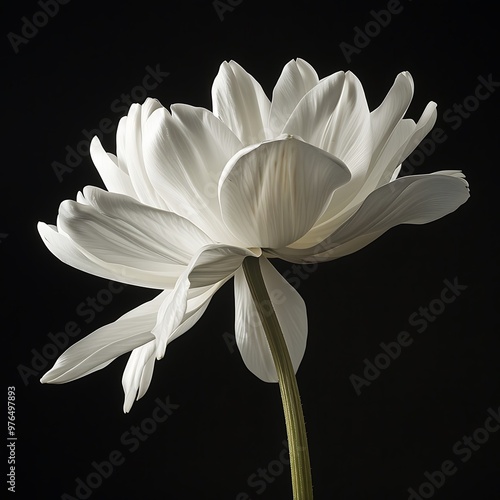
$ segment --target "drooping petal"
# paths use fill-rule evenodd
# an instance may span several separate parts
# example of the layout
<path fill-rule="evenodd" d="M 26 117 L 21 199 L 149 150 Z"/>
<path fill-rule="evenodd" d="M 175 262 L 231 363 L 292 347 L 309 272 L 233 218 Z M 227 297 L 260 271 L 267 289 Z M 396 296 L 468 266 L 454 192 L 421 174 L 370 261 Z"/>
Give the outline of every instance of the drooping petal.
<path fill-rule="evenodd" d="M 122 380 L 125 396 L 124 411 L 129 412 L 134 400 L 138 400 L 144 396 L 150 384 L 156 359 L 156 339 L 136 349 L 132 352 L 124 372 Z M 186 311 L 180 325 L 175 329 L 169 337 L 167 344 L 171 342 L 193 327 L 202 316 L 206 310 L 215 292 L 219 289 L 223 282 L 215 284 L 202 293 L 198 293 L 199 289 L 188 295 Z"/>
<path fill-rule="evenodd" d="M 213 114 L 224 122 L 240 140 L 244 146 L 260 142 L 266 139 L 266 129 L 270 107 L 270 102 L 259 83 L 239 65 L 233 61 L 222 63 L 213 84 L 212 90 Z"/>
<path fill-rule="evenodd" d="M 278 377 L 267 339 L 246 279 L 243 270 L 239 269 L 235 274 L 235 327 L 236 341 L 244 362 L 248 369 L 263 381 L 270 382 L 278 382 Z M 280 274 L 265 257 L 261 257 L 259 261 L 264 282 L 283 334 L 295 372 L 297 371 L 305 351 L 308 330 L 306 306 L 303 300 L 298 293 Z"/>
<path fill-rule="evenodd" d="M 168 344 L 192 328 L 201 317 L 203 315 L 216 291 L 228 280 L 224 279 L 211 286 L 198 288 L 189 290 L 188 294 L 186 310 L 182 320 L 178 327 L 171 333 L 168 342 Z"/>
<path fill-rule="evenodd" d="M 312 66 L 305 61 L 299 58 L 286 64 L 279 78 L 273 91 L 272 100 L 269 117 L 269 128 L 273 138 L 281 135 L 283 128 L 285 124 L 296 107 L 305 94 L 318 84 L 319 80 L 316 72 Z"/>
<path fill-rule="evenodd" d="M 179 104 L 172 106 L 172 115 L 163 108 L 158 109 L 147 122 L 143 146 L 146 169 L 149 177 L 170 210 L 190 220 L 216 240 L 226 242 L 231 236 L 222 222 L 217 194 L 218 182 L 222 170 L 227 161 L 243 146 L 237 137 L 218 119 L 206 109 Z"/>
<path fill-rule="evenodd" d="M 422 224 L 434 221 L 454 211 L 469 198 L 468 184 L 462 176 L 444 171 L 433 174 L 403 177 L 381 187 L 368 196 L 353 215 L 327 238 L 319 244 L 307 249 L 280 249 L 274 254 L 284 259 L 295 262 L 318 262 L 332 260 L 359 250 L 391 228 L 400 224 Z"/>
<path fill-rule="evenodd" d="M 311 145 L 292 137 L 288 136 L 243 150 L 229 161 L 221 176 L 219 187 L 219 195 L 222 217 L 229 230 L 247 246 L 253 246 L 277 248 L 284 246 L 298 239 L 308 231 L 325 209 L 334 190 L 349 180 L 349 171 L 341 161 L 329 154 Z"/>
<path fill-rule="evenodd" d="M 114 322 L 98 329 L 66 350 L 58 359 L 53 368 L 42 377 L 41 382 L 59 384 L 75 380 L 106 366 L 119 356 L 155 339 L 151 332 L 155 322 L 160 305 L 167 297 L 169 292 L 162 292 L 152 300 L 130 311 Z"/>
<path fill-rule="evenodd" d="M 133 350 L 126 365 L 122 378 L 122 385 L 124 390 L 125 396 L 123 409 L 125 413 L 129 412 L 133 404 L 134 400 L 139 400 L 146 392 L 150 384 L 154 370 L 155 358 L 155 339 Z"/>
<path fill-rule="evenodd" d="M 178 280 L 172 293 L 162 306 L 158 314 L 158 320 L 153 332 L 157 340 L 157 358 L 161 359 L 164 355 L 167 344 L 175 336 L 176 330 L 182 323 L 188 310 L 188 299 L 198 297 L 206 293 L 206 299 L 210 298 L 222 284 L 232 277 L 234 273 L 241 265 L 245 257 L 252 256 L 257 256 L 261 254 L 260 249 L 253 250 L 225 245 L 209 245 L 199 250 L 195 255 L 186 270 Z"/>

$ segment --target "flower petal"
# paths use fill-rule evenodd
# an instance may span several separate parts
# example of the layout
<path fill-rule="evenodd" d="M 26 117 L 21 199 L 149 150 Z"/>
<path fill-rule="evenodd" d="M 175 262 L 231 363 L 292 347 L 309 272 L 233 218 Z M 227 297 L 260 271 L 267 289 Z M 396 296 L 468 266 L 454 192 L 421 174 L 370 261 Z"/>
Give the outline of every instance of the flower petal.
<path fill-rule="evenodd" d="M 369 109 L 361 82 L 352 72 L 346 72 L 341 96 L 326 125 L 320 140 L 319 147 L 339 158 L 347 165 L 352 176 L 351 184 L 358 177 L 362 178 L 366 172 L 370 161 L 372 150 L 372 140 Z"/>
<path fill-rule="evenodd" d="M 61 203 L 58 220 L 58 230 L 68 235 L 78 247 L 84 250 L 86 256 L 95 261 L 104 262 L 106 267 L 119 273 L 122 268 L 137 269 L 135 276 L 139 285 L 149 282 L 149 274 L 154 273 L 177 278 L 188 263 L 196 248 L 212 243 L 211 239 L 189 221 L 175 214 L 144 205 L 128 197 L 87 186 L 83 192 L 90 205 L 84 205 L 68 200 Z M 164 284 L 164 289 L 174 284 L 168 279 Z M 126 275 L 132 276 L 129 271 Z"/>
<path fill-rule="evenodd" d="M 159 306 L 167 297 L 169 292 L 162 292 L 152 300 L 130 311 L 114 322 L 98 329 L 66 350 L 58 359 L 53 368 L 42 377 L 41 382 L 58 384 L 75 380 L 106 366 L 119 356 L 155 339 L 151 332 L 155 323 Z"/>
<path fill-rule="evenodd" d="M 346 72 L 344 84 L 341 96 L 323 132 L 319 147 L 327 151 L 344 162 L 347 166 L 351 174 L 351 180 L 335 192 L 322 216 L 314 226 L 318 225 L 338 214 L 340 210 L 347 206 L 362 188 L 368 175 L 372 151 L 372 135 L 368 105 L 361 83 L 351 72 Z"/>
<path fill-rule="evenodd" d="M 125 394 L 124 411 L 129 412 L 134 400 L 138 400 L 143 397 L 149 386 L 153 373 L 156 354 L 156 337 L 155 340 L 136 349 L 132 352 L 123 375 L 122 382 Z M 173 331 L 168 340 L 169 343 L 193 327 L 202 316 L 206 310 L 215 292 L 220 288 L 221 284 L 218 283 L 201 294 L 192 294 L 193 296 L 187 300 L 187 304 L 186 311 L 180 325 Z"/>
<path fill-rule="evenodd" d="M 153 184 L 149 178 L 144 164 L 143 149 L 143 130 L 147 120 L 155 110 L 162 108 L 161 104 L 156 99 L 147 99 L 142 106 L 136 103 L 132 104 L 126 119 L 121 128 L 121 134 L 123 135 L 121 147 L 124 147 L 124 151 L 117 149 L 118 159 L 122 158 L 126 158 L 126 167 L 139 201 L 148 205 L 160 208 L 165 208 L 164 204 L 157 193 Z"/>
<path fill-rule="evenodd" d="M 411 119 L 402 119 L 396 126 L 390 137 L 381 151 L 377 161 L 374 162 L 372 174 L 363 188 L 363 194 L 366 198 L 366 194 L 388 182 L 393 178 L 394 172 L 401 164 L 400 160 L 407 143 L 414 133 L 416 128 L 415 122 Z M 353 201 L 359 201 L 359 196 Z"/>
<path fill-rule="evenodd" d="M 285 246 L 299 238 L 310 229 L 326 207 L 334 190 L 349 180 L 349 172 L 341 161 L 329 154 L 311 145 L 289 136 L 282 139 L 263 143 L 243 150 L 229 161 L 221 176 L 219 187 L 219 196 L 223 220 L 230 231 L 248 247 L 254 246 L 276 248 Z"/>
<path fill-rule="evenodd" d="M 273 91 L 273 96 L 269 116 L 269 128 L 273 138 L 281 135 L 283 128 L 285 124 L 303 96 L 318 84 L 319 80 L 316 72 L 312 66 L 305 61 L 299 58 L 286 64 L 279 78 Z"/>
<path fill-rule="evenodd" d="M 421 117 L 417 123 L 414 131 L 410 138 L 409 138 L 405 148 L 401 154 L 399 160 L 399 164 L 416 148 L 433 127 L 437 118 L 437 106 L 435 102 L 431 101 L 427 105 L 423 112 Z"/>
<path fill-rule="evenodd" d="M 352 215 L 367 196 L 376 189 L 396 178 L 395 173 L 401 163 L 422 140 L 432 128 L 437 116 L 435 103 L 429 102 L 416 125 L 412 119 L 404 119 L 399 121 L 380 153 L 378 159 L 370 166 L 370 171 L 358 188 L 351 191 L 355 194 L 349 198 L 340 199 L 344 189 L 350 188 L 350 182 L 346 187 L 342 187 L 333 195 L 329 208 L 311 230 L 302 238 L 290 246 L 296 248 L 307 248 L 320 242 L 334 231 Z"/>
<path fill-rule="evenodd" d="M 153 332 L 157 340 L 157 359 L 161 359 L 164 355 L 167 344 L 176 336 L 176 330 L 183 322 L 188 311 L 188 303 L 190 298 L 199 297 L 206 293 L 205 300 L 212 296 L 234 273 L 241 265 L 246 256 L 259 256 L 261 253 L 259 249 L 252 250 L 224 245 L 209 245 L 199 250 L 193 258 L 183 275 L 179 278 L 173 291 L 168 300 L 163 304 L 158 314 L 158 320 Z"/>
<path fill-rule="evenodd" d="M 318 262 L 332 260 L 359 250 L 391 228 L 400 224 L 424 224 L 438 219 L 454 211 L 469 198 L 468 184 L 463 177 L 455 171 L 445 171 L 432 174 L 403 177 L 384 185 L 369 195 L 356 212 L 343 224 L 321 243 L 308 249 L 280 249 L 273 254 L 291 262 Z"/>
<path fill-rule="evenodd" d="M 266 140 L 266 129 L 270 107 L 270 102 L 259 83 L 239 65 L 233 61 L 222 63 L 213 84 L 212 90 L 213 112 L 215 116 L 219 118 L 229 127 L 245 146 Z"/>
<path fill-rule="evenodd" d="M 90 274 L 101 277 L 114 280 L 117 278 L 117 275 L 99 263 L 92 260 L 66 235 L 59 232 L 56 226 L 46 224 L 42 222 L 38 222 L 37 228 L 44 243 L 52 254 L 66 264 Z"/>
<path fill-rule="evenodd" d="M 265 332 L 245 277 L 243 270 L 239 269 L 235 274 L 235 325 L 236 341 L 244 362 L 248 369 L 263 381 L 270 382 L 278 382 L 278 377 Z M 259 259 L 262 274 L 271 302 L 284 336 L 295 372 L 297 371 L 305 351 L 308 330 L 306 306 L 303 300 L 298 293 L 281 275 L 265 257 Z"/>
<path fill-rule="evenodd" d="M 304 96 L 295 108 L 283 128 L 283 133 L 300 136 L 305 142 L 312 144 L 317 147 L 321 147 L 322 140 L 324 132 L 335 109 L 338 104 L 343 89 L 345 77 L 344 72 L 340 71 L 323 79 Z"/>
<path fill-rule="evenodd" d="M 102 146 L 99 139 L 96 135 L 92 140 L 90 146 L 90 152 L 92 160 L 98 171 L 108 191 L 110 191 L 126 195 L 138 199 L 138 197 L 132 184 L 129 175 L 121 170 L 118 166 L 116 157 L 106 152 Z"/>
<path fill-rule="evenodd" d="M 413 96 L 414 87 L 413 80 L 409 72 L 403 72 L 398 74 L 393 85 L 385 98 L 378 108 L 373 111 L 370 116 L 373 136 L 373 142 L 374 146 L 372 156 L 375 162 L 384 147 L 392 133 L 406 112 L 409 106 Z"/>
<path fill-rule="evenodd" d="M 190 220 L 214 239 L 225 242 L 232 237 L 223 224 L 221 218 L 217 194 L 218 181 L 222 170 L 229 159 L 242 148 L 242 144 L 228 128 L 208 110 L 185 105 L 173 105 L 171 114 L 163 108 L 158 109 L 147 122 L 143 146 L 147 172 L 156 189 L 170 210 Z"/>
<path fill-rule="evenodd" d="M 129 412 L 133 404 L 134 400 L 139 400 L 146 392 L 150 384 L 154 370 L 155 358 L 155 339 L 133 350 L 126 365 L 122 378 L 122 385 L 125 393 L 125 397 L 123 409 L 125 413 Z"/>
<path fill-rule="evenodd" d="M 67 235 L 58 231 L 58 227 L 39 222 L 38 229 L 43 241 L 49 250 L 59 259 L 72 267 L 96 276 L 129 284 L 157 289 L 173 289 L 178 278 L 187 266 L 171 264 L 165 264 L 162 271 L 149 271 L 128 266 L 106 262 L 91 254 L 77 244 Z"/>
<path fill-rule="evenodd" d="M 400 121 L 385 145 L 382 149 L 379 157 L 374 166 L 372 174 L 363 188 L 363 193 L 358 194 L 355 201 L 358 201 L 372 191 L 391 180 L 394 176 L 394 172 L 420 143 L 433 127 L 437 118 L 437 114 L 436 103 L 431 101 L 427 105 L 417 123 L 412 120 L 405 119 Z"/>

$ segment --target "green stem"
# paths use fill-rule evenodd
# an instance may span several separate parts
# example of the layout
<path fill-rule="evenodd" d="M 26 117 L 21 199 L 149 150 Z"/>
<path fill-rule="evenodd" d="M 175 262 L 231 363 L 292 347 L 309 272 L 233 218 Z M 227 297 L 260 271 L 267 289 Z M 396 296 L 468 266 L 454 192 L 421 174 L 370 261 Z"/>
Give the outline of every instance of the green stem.
<path fill-rule="evenodd" d="M 285 418 L 289 446 L 293 496 L 294 500 L 313 500 L 311 472 L 305 425 L 297 382 L 287 346 L 263 279 L 258 258 L 248 257 L 243 262 L 243 269 L 248 284 L 268 341 L 277 372 Z"/>

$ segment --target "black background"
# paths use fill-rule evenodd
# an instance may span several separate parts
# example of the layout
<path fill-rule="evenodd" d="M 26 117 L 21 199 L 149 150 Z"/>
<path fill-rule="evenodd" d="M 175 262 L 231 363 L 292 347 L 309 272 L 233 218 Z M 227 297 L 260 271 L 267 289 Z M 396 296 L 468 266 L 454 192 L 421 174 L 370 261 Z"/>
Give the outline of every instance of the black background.
<path fill-rule="evenodd" d="M 65 148 L 83 141 L 82 129 L 93 130 L 104 117 L 117 123 L 121 115 L 110 108 L 110 103 L 142 82 L 148 64 L 170 74 L 151 94 L 168 107 L 176 101 L 211 108 L 210 88 L 221 61 L 234 59 L 258 79 L 269 96 L 283 66 L 292 58 L 303 57 L 323 76 L 349 68 L 362 80 L 371 109 L 380 103 L 399 71 L 408 70 L 414 76 L 416 91 L 408 116 L 417 119 L 429 99 L 438 102 L 438 123 L 448 136 L 415 170 L 420 173 L 444 169 L 464 169 L 471 186 L 471 199 L 455 213 L 430 225 L 397 227 L 357 254 L 322 265 L 300 283 L 299 291 L 307 303 L 310 331 L 306 353 L 298 374 L 308 432 L 316 499 L 408 499 L 410 486 L 416 489 L 449 458 L 459 467 L 434 494 L 435 499 L 500 499 L 500 432 L 494 433 L 464 464 L 453 451 L 454 444 L 485 424 L 488 409 L 499 410 L 498 274 L 498 89 L 462 122 L 445 120 L 445 111 L 473 96 L 480 76 L 499 81 L 497 16 L 487 2 L 434 2 L 401 0 L 402 10 L 348 62 L 338 45 L 353 42 L 355 31 L 373 19 L 369 11 L 385 9 L 388 2 L 268 2 L 243 0 L 219 17 L 211 1 L 107 3 L 72 0 L 15 54 L 6 34 L 21 33 L 23 15 L 30 19 L 41 7 L 34 1 L 10 2 L 3 16 L 3 131 L 1 199 L 2 309 L 8 386 L 16 386 L 16 496 L 25 499 L 59 499 L 65 493 L 75 497 L 76 480 L 93 472 L 92 461 L 103 462 L 116 449 L 126 458 L 92 493 L 90 499 L 237 499 L 241 491 L 253 499 L 291 499 L 290 477 L 287 468 L 262 490 L 246 482 L 259 468 L 276 467 L 286 437 L 278 387 L 261 382 L 246 369 L 237 350 L 231 351 L 234 314 L 232 283 L 225 284 L 196 326 L 170 346 L 164 359 L 157 364 L 149 392 L 125 415 L 122 411 L 121 375 L 127 359 L 122 357 L 104 370 L 67 385 L 41 385 L 38 380 L 53 362 L 23 383 L 19 366 L 32 367 L 33 349 L 40 353 L 50 342 L 47 334 L 61 331 L 69 320 L 78 322 L 83 337 L 155 295 L 154 291 L 128 286 L 89 323 L 76 311 L 79 304 L 109 285 L 107 281 L 70 268 L 49 254 L 36 232 L 37 220 L 54 223 L 59 203 L 87 185 L 103 186 L 88 156 L 59 182 L 50 164 L 64 161 Z M 348 377 L 363 374 L 363 359 L 375 360 L 381 342 L 391 341 L 405 329 L 415 341 L 358 396 Z M 411 314 L 440 296 L 446 279 L 468 286 L 421 334 L 407 321 Z M 153 415 L 156 398 L 166 399 L 180 406 L 133 452 L 122 441 L 123 434 Z M 109 133 L 103 140 L 106 150 L 115 151 L 115 133 Z M 285 273 L 291 266 L 284 262 L 279 268 Z"/>

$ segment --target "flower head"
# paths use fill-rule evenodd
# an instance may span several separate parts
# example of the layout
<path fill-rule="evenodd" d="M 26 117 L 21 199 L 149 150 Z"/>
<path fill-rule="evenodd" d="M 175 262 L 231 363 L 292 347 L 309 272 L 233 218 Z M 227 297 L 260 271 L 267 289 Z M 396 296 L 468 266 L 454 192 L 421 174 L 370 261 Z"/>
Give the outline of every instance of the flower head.
<path fill-rule="evenodd" d="M 263 381 L 277 381 L 276 372 L 265 336 L 242 269 L 244 258 L 257 258 L 296 371 L 306 346 L 307 320 L 305 304 L 297 292 L 273 267 L 269 259 L 278 258 L 297 263 L 329 261 L 359 250 L 395 225 L 429 223 L 457 209 L 469 197 L 468 186 L 461 171 L 444 171 L 398 178 L 400 165 L 435 124 L 436 104 L 429 102 L 418 122 L 403 118 L 413 96 L 413 81 L 408 72 L 399 74 L 381 105 L 370 113 L 361 83 L 352 73 L 338 72 L 320 80 L 312 67 L 300 58 L 286 64 L 269 100 L 257 81 L 234 61 L 222 63 L 212 89 L 213 111 L 181 104 L 172 105 L 170 113 L 156 99 L 132 105 L 127 116 L 120 121 L 117 133 L 117 156 L 105 152 L 97 137 L 91 142 L 91 155 L 108 191 L 88 186 L 75 199 L 61 203 L 56 227 L 39 223 L 39 231 L 49 250 L 63 262 L 91 274 L 126 283 L 161 290 L 158 296 L 84 338 L 66 351 L 41 381 L 61 384 L 99 370 L 124 353 L 132 351 L 122 379 L 125 395 L 125 412 L 147 391 L 156 359 L 163 357 L 167 344 L 192 327 L 204 313 L 214 293 L 234 276 L 236 341 L 246 366 Z"/>

